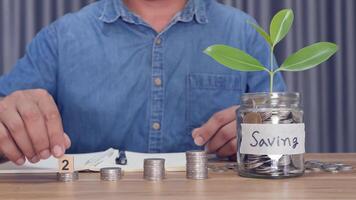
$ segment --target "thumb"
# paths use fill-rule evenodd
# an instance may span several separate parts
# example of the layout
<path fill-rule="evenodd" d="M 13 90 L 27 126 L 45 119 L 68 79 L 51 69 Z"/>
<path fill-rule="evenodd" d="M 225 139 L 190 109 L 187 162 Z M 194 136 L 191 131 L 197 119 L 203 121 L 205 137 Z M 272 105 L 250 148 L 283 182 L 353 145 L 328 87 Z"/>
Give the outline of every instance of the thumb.
<path fill-rule="evenodd" d="M 71 146 L 71 141 L 69 137 L 66 133 L 64 133 L 65 143 L 65 149 L 69 149 Z"/>

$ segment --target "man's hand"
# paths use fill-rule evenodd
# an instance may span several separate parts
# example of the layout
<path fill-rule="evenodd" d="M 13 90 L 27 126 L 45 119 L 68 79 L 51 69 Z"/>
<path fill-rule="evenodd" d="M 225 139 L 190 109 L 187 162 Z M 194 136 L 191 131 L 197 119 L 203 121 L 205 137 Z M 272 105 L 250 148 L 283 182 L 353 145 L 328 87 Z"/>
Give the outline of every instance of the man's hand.
<path fill-rule="evenodd" d="M 215 153 L 221 157 L 226 157 L 231 156 L 236 154 L 237 150 L 237 141 L 236 114 L 236 110 L 240 106 L 234 106 L 214 114 L 204 125 L 199 128 L 195 129 L 192 134 L 195 144 L 201 146 L 206 145 L 206 150 L 207 148 L 208 153 Z"/>
<path fill-rule="evenodd" d="M 43 159 L 47 159 L 52 155 L 56 157 L 60 157 L 64 154 L 65 150 L 69 148 L 71 143 L 69 137 L 64 133 L 60 114 L 52 97 L 47 91 L 40 89 L 36 89 L 34 90 L 30 90 L 18 91 L 0 100 L 0 155 L 4 155 L 8 159 L 16 164 L 21 165 L 25 163 L 25 158 L 27 158 L 30 162 L 35 163 Z"/>

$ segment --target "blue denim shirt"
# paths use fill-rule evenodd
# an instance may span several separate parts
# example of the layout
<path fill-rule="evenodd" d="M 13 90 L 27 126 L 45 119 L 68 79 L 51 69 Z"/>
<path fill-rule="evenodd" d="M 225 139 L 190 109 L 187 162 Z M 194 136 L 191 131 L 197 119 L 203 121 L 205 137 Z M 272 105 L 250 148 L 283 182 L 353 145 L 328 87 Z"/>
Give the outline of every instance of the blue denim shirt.
<path fill-rule="evenodd" d="M 245 22 L 254 19 L 239 10 L 224 6 L 212 0 L 190 0 L 182 11 L 175 16 L 169 25 L 160 33 L 156 32 L 138 16 L 128 10 L 121 0 L 103 0 L 90 5 L 76 13 L 66 15 L 41 31 L 28 46 L 26 55 L 18 62 L 11 72 L 0 79 L 0 95 L 7 95 L 17 90 L 40 88 L 46 89 L 55 99 L 61 113 L 64 127 L 73 142 L 70 152 L 87 152 L 104 150 L 111 147 L 141 152 L 177 152 L 197 148 L 191 136 L 192 129 L 200 126 L 216 112 L 239 103 L 241 94 L 245 92 L 255 92 L 268 91 L 269 81 L 267 72 L 256 72 L 250 73 L 233 71 L 222 66 L 203 53 L 204 49 L 213 44 L 226 44 L 242 49 L 257 58 L 262 63 L 268 66 L 269 60 L 269 49 L 262 37 Z M 275 84 L 276 90 L 284 90 L 284 84 L 281 75 L 277 74 Z"/>

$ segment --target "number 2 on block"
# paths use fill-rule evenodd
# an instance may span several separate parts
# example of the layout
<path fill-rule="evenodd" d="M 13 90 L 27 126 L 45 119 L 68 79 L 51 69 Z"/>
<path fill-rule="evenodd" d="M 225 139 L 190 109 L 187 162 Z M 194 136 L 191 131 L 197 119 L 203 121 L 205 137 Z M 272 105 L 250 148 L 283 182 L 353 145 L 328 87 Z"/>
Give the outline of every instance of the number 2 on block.
<path fill-rule="evenodd" d="M 58 158 L 59 166 L 59 172 L 73 172 L 74 170 L 74 161 L 73 156 L 65 156 L 67 155 L 64 156 L 59 159 Z"/>

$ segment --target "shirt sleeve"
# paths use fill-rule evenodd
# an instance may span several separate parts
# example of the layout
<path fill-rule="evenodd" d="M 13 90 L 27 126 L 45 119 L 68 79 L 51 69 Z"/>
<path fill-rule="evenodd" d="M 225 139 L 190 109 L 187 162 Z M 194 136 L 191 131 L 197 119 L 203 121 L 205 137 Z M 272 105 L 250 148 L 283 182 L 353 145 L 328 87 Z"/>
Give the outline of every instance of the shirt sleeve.
<path fill-rule="evenodd" d="M 263 37 L 259 35 L 259 34 L 250 24 L 246 23 L 246 33 L 248 34 L 247 38 L 248 45 L 246 48 L 248 53 L 258 60 L 259 60 L 262 65 L 268 67 L 268 69 L 271 69 L 270 58 L 270 48 L 268 44 Z M 257 72 L 247 72 L 247 87 L 245 92 L 253 93 L 254 92 L 270 92 L 270 78 L 268 72 L 264 71 Z M 279 72 L 274 75 L 274 83 L 273 92 L 282 92 L 287 90 L 286 86 L 281 73 Z M 277 61 L 273 56 L 274 62 L 274 69 L 278 67 Z"/>
<path fill-rule="evenodd" d="M 9 73 L 1 77 L 0 78 L 0 96 L 6 96 L 17 90 L 36 89 L 43 89 L 47 90 L 50 94 L 54 96 L 56 89 L 56 75 L 58 59 L 57 40 L 56 30 L 54 23 L 39 32 L 26 49 L 26 55 L 18 61 Z"/>

